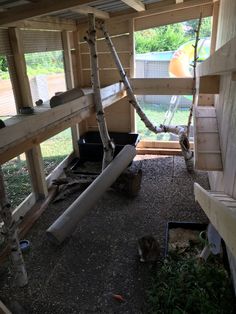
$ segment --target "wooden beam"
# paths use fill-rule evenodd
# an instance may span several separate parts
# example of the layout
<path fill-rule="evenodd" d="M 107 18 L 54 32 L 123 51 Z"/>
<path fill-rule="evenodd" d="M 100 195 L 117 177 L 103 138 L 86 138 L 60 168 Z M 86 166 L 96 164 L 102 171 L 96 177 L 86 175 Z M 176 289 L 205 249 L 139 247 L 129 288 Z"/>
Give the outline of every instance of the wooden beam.
<path fill-rule="evenodd" d="M 130 61 L 130 69 L 129 74 L 130 78 L 133 78 L 135 74 L 135 49 L 134 30 L 134 21 L 132 18 L 129 22 L 129 44 L 130 58 L 129 63 Z M 130 131 L 132 132 L 136 132 L 136 112 L 131 103 L 130 105 Z"/>
<path fill-rule="evenodd" d="M 194 182 L 194 192 L 196 201 L 198 202 L 208 217 L 212 224 L 216 229 L 224 240 L 234 257 L 236 257 L 236 227 L 235 229 L 236 221 L 236 200 L 232 198 L 228 195 L 223 192 L 222 193 L 211 191 L 207 191 L 198 184 Z"/>
<path fill-rule="evenodd" d="M 0 299 L 0 314 L 12 314 L 11 310 L 10 312 L 9 310 L 3 303 Z"/>
<path fill-rule="evenodd" d="M 218 1 L 216 2 L 214 2 L 213 6 L 212 23 L 211 41 L 210 53 L 211 55 L 215 52 L 216 46 L 217 34 L 218 26 L 219 12 L 220 2 Z"/>
<path fill-rule="evenodd" d="M 131 84 L 136 95 L 193 95 L 193 79 L 191 78 L 134 78 L 130 80 Z M 200 93 L 205 94 L 219 94 L 219 76 L 209 76 L 200 79 Z"/>
<path fill-rule="evenodd" d="M 94 111 L 93 94 L 91 93 L 78 99 L 57 107 L 51 109 L 51 108 L 43 106 L 40 108 L 35 108 L 35 114 L 30 116 L 16 116 L 5 121 L 7 126 L 0 130 L 1 143 L 0 146 L 0 163 L 3 163 L 40 143 L 72 125 L 81 121 L 89 117 Z M 119 83 L 117 83 L 101 89 L 103 104 L 104 108 L 111 105 L 126 96 L 123 85 Z"/>
<path fill-rule="evenodd" d="M 223 46 L 219 49 L 214 52 L 210 57 L 203 62 L 197 66 L 197 75 L 200 76 L 212 75 L 229 73 L 231 72 L 235 72 L 236 70 L 236 37 L 233 38 L 233 39 L 229 41 Z"/>
<path fill-rule="evenodd" d="M 71 11 L 77 13 L 87 15 L 90 13 L 94 14 L 95 17 L 104 20 L 109 19 L 110 17 L 109 13 L 106 12 L 101 10 L 96 9 L 96 8 L 84 5 L 82 5 L 72 9 Z"/>
<path fill-rule="evenodd" d="M 137 19 L 142 18 L 146 18 L 152 16 L 156 16 L 162 14 L 171 12 L 172 14 L 173 15 L 180 11 L 184 10 L 189 9 L 195 10 L 196 8 L 201 7 L 202 9 L 206 6 L 211 5 L 209 6 L 213 7 L 213 0 L 190 0 L 182 3 L 176 4 L 172 4 L 164 6 L 165 5 L 161 6 L 157 4 L 152 6 L 151 8 L 141 12 L 138 12 L 111 17 L 111 21 L 112 23 L 124 20 L 127 20 L 131 18 Z"/>
<path fill-rule="evenodd" d="M 67 9 L 71 9 L 80 5 L 88 4 L 91 0 L 62 0 L 58 1 L 50 0 L 41 0 L 41 1 L 33 3 L 17 6 L 10 9 L 6 12 L 0 12 L 0 25 L 4 25 L 6 24 L 13 23 L 38 16 L 49 14 L 62 11 Z"/>
<path fill-rule="evenodd" d="M 135 10 L 139 12 L 144 11 L 145 11 L 145 5 L 139 0 L 122 0 L 122 2 L 123 2 Z"/>
<path fill-rule="evenodd" d="M 64 61 L 65 75 L 67 90 L 74 88 L 74 81 L 72 65 L 71 48 L 70 43 L 69 32 L 67 31 L 62 31 L 62 37 L 63 51 Z M 72 142 L 73 148 L 74 151 L 77 157 L 79 157 L 79 149 L 78 145 L 79 135 L 78 125 L 76 123 L 75 125 L 71 127 Z"/>
<path fill-rule="evenodd" d="M 20 30 L 16 28 L 9 28 L 9 37 L 12 49 L 14 61 L 14 66 L 16 73 L 16 77 L 17 79 L 13 81 L 13 90 L 14 88 L 18 91 L 14 95 L 20 98 L 16 99 L 17 113 L 21 107 L 26 106 L 32 107 L 33 105 L 29 81 L 27 74 L 27 70 L 25 60 L 23 47 L 23 43 Z M 44 172 L 42 156 L 40 146 L 35 146 L 30 149 L 26 151 L 26 157 L 31 181 L 31 185 L 36 199 L 38 199 L 46 197 L 48 192 Z M 12 67 L 10 70 L 13 71 Z"/>

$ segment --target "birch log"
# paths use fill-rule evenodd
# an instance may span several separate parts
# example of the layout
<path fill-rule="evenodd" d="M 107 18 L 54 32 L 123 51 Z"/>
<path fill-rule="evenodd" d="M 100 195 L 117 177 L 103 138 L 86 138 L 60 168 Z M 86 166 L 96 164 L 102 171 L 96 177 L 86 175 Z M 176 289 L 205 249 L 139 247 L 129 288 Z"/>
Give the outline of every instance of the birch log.
<path fill-rule="evenodd" d="M 130 145 L 126 145 L 116 157 L 112 161 L 106 168 L 91 184 L 71 205 L 49 228 L 47 231 L 47 234 L 50 240 L 55 243 L 58 244 L 62 243 L 66 237 L 70 236 L 75 229 L 78 223 L 86 214 L 91 208 L 99 199 L 104 192 L 111 186 L 133 159 L 135 157 L 136 153 L 135 147 Z"/>
<path fill-rule="evenodd" d="M 20 247 L 16 222 L 12 219 L 11 207 L 7 200 L 4 184 L 3 175 L 2 170 L 0 165 L 0 217 L 4 223 L 4 231 L 10 245 L 11 249 L 11 258 L 13 265 L 15 273 L 17 285 L 21 287 L 27 285 L 28 281 L 25 265 Z"/>
<path fill-rule="evenodd" d="M 96 110 L 96 114 L 100 135 L 103 145 L 103 152 L 104 150 L 103 157 L 102 169 L 103 171 L 112 160 L 114 156 L 115 145 L 110 138 L 107 128 L 104 111 L 102 103 L 102 99 L 100 89 L 100 81 L 98 63 L 97 47 L 96 36 L 95 19 L 94 14 L 88 14 L 89 20 L 89 24 L 88 37 L 83 38 L 87 41 L 90 50 L 91 70 L 91 77 L 94 96 L 94 101 Z"/>
<path fill-rule="evenodd" d="M 140 106 L 134 93 L 128 78 L 113 44 L 108 32 L 106 31 L 104 23 L 99 21 L 97 24 L 97 26 L 103 33 L 107 44 L 118 70 L 127 92 L 127 95 L 131 104 L 132 104 L 140 118 L 148 129 L 154 133 L 169 132 L 179 135 L 179 141 L 184 159 L 185 159 L 186 167 L 189 172 L 193 171 L 194 166 L 193 161 L 193 153 L 190 149 L 189 141 L 184 128 L 179 126 L 169 126 L 161 125 L 158 127 L 153 124 L 148 118 L 145 114 Z"/>

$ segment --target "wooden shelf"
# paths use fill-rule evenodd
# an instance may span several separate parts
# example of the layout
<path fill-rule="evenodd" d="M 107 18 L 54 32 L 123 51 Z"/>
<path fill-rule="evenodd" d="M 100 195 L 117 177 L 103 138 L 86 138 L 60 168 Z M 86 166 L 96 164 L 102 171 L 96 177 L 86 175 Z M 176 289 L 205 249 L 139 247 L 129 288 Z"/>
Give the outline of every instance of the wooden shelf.
<path fill-rule="evenodd" d="M 36 145 L 42 142 L 76 123 L 77 123 L 87 118 L 95 112 L 93 97 L 93 93 L 89 93 L 89 94 L 67 103 L 53 108 L 46 106 L 35 108 L 35 113 L 31 115 L 19 115 L 4 121 L 6 122 L 6 127 L 0 130 L 0 163 L 3 163 L 20 154 L 30 149 Z M 117 83 L 101 89 L 102 99 L 104 108 L 109 106 L 126 96 L 126 92 L 124 90 L 123 84 Z"/>
<path fill-rule="evenodd" d="M 222 171 L 223 169 L 222 162 L 220 145 L 218 128 L 216 114 L 214 107 L 203 107 L 195 106 L 194 111 L 194 144 L 195 164 L 195 168 L 199 170 L 214 171 Z"/>
<path fill-rule="evenodd" d="M 202 76 L 221 74 L 229 73 L 231 72 L 235 72 L 236 70 L 236 37 L 231 40 L 226 43 L 226 44 L 216 51 L 207 59 L 203 62 L 197 66 L 197 76 L 201 77 Z"/>
<path fill-rule="evenodd" d="M 206 214 L 213 225 L 219 233 L 224 240 L 226 244 L 229 248 L 232 254 L 236 257 L 236 227 L 235 229 L 236 223 L 236 200 L 231 197 L 223 192 L 207 191 L 195 182 L 194 187 L 195 199 L 200 205 Z"/>

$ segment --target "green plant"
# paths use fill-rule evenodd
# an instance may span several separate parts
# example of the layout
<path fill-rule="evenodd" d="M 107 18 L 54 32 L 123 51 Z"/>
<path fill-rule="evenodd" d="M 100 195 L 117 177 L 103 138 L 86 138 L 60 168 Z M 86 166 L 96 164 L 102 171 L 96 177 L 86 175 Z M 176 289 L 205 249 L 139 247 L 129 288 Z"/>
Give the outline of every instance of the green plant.
<path fill-rule="evenodd" d="M 180 314 L 180 313 L 191 314 L 229 314 L 233 313 L 235 302 L 233 293 L 228 274 L 222 265 L 217 260 L 212 260 L 206 263 L 199 263 L 195 257 L 181 257 L 177 254 L 165 260 L 159 271 L 154 275 L 151 287 L 148 293 L 149 313 Z"/>

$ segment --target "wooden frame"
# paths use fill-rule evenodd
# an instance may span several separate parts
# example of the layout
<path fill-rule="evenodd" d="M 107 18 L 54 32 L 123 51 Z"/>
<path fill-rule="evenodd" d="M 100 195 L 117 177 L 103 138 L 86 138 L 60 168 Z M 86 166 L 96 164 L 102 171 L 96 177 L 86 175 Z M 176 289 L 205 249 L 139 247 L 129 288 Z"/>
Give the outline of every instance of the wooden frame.
<path fill-rule="evenodd" d="M 194 86 L 193 85 L 193 79 L 191 78 L 135 78 L 131 78 L 130 81 L 134 91 L 135 95 L 192 95 Z M 199 92 L 202 94 L 219 94 L 219 88 L 220 80 L 219 76 L 208 76 L 206 77 L 200 78 L 199 87 Z"/>
<path fill-rule="evenodd" d="M 194 183 L 194 190 L 195 198 L 198 202 L 206 214 L 213 225 L 219 233 L 224 240 L 234 257 L 236 257 L 236 227 L 235 229 L 236 221 L 236 200 L 232 198 L 228 195 L 223 192 L 206 191 L 206 190 L 202 188 L 198 183 Z"/>
<path fill-rule="evenodd" d="M 35 108 L 35 114 L 31 116 L 16 116 L 5 121 L 7 126 L 6 128 L 0 129 L 1 142 L 0 151 L 0 163 L 3 163 L 20 154 L 26 150 L 30 149 L 36 145 L 69 127 L 75 123 L 77 123 L 88 117 L 94 112 L 93 94 L 91 93 L 78 99 L 52 109 L 46 105 L 39 108 Z M 101 89 L 103 104 L 104 107 L 109 106 L 126 96 L 122 83 L 117 83 L 108 87 Z"/>

